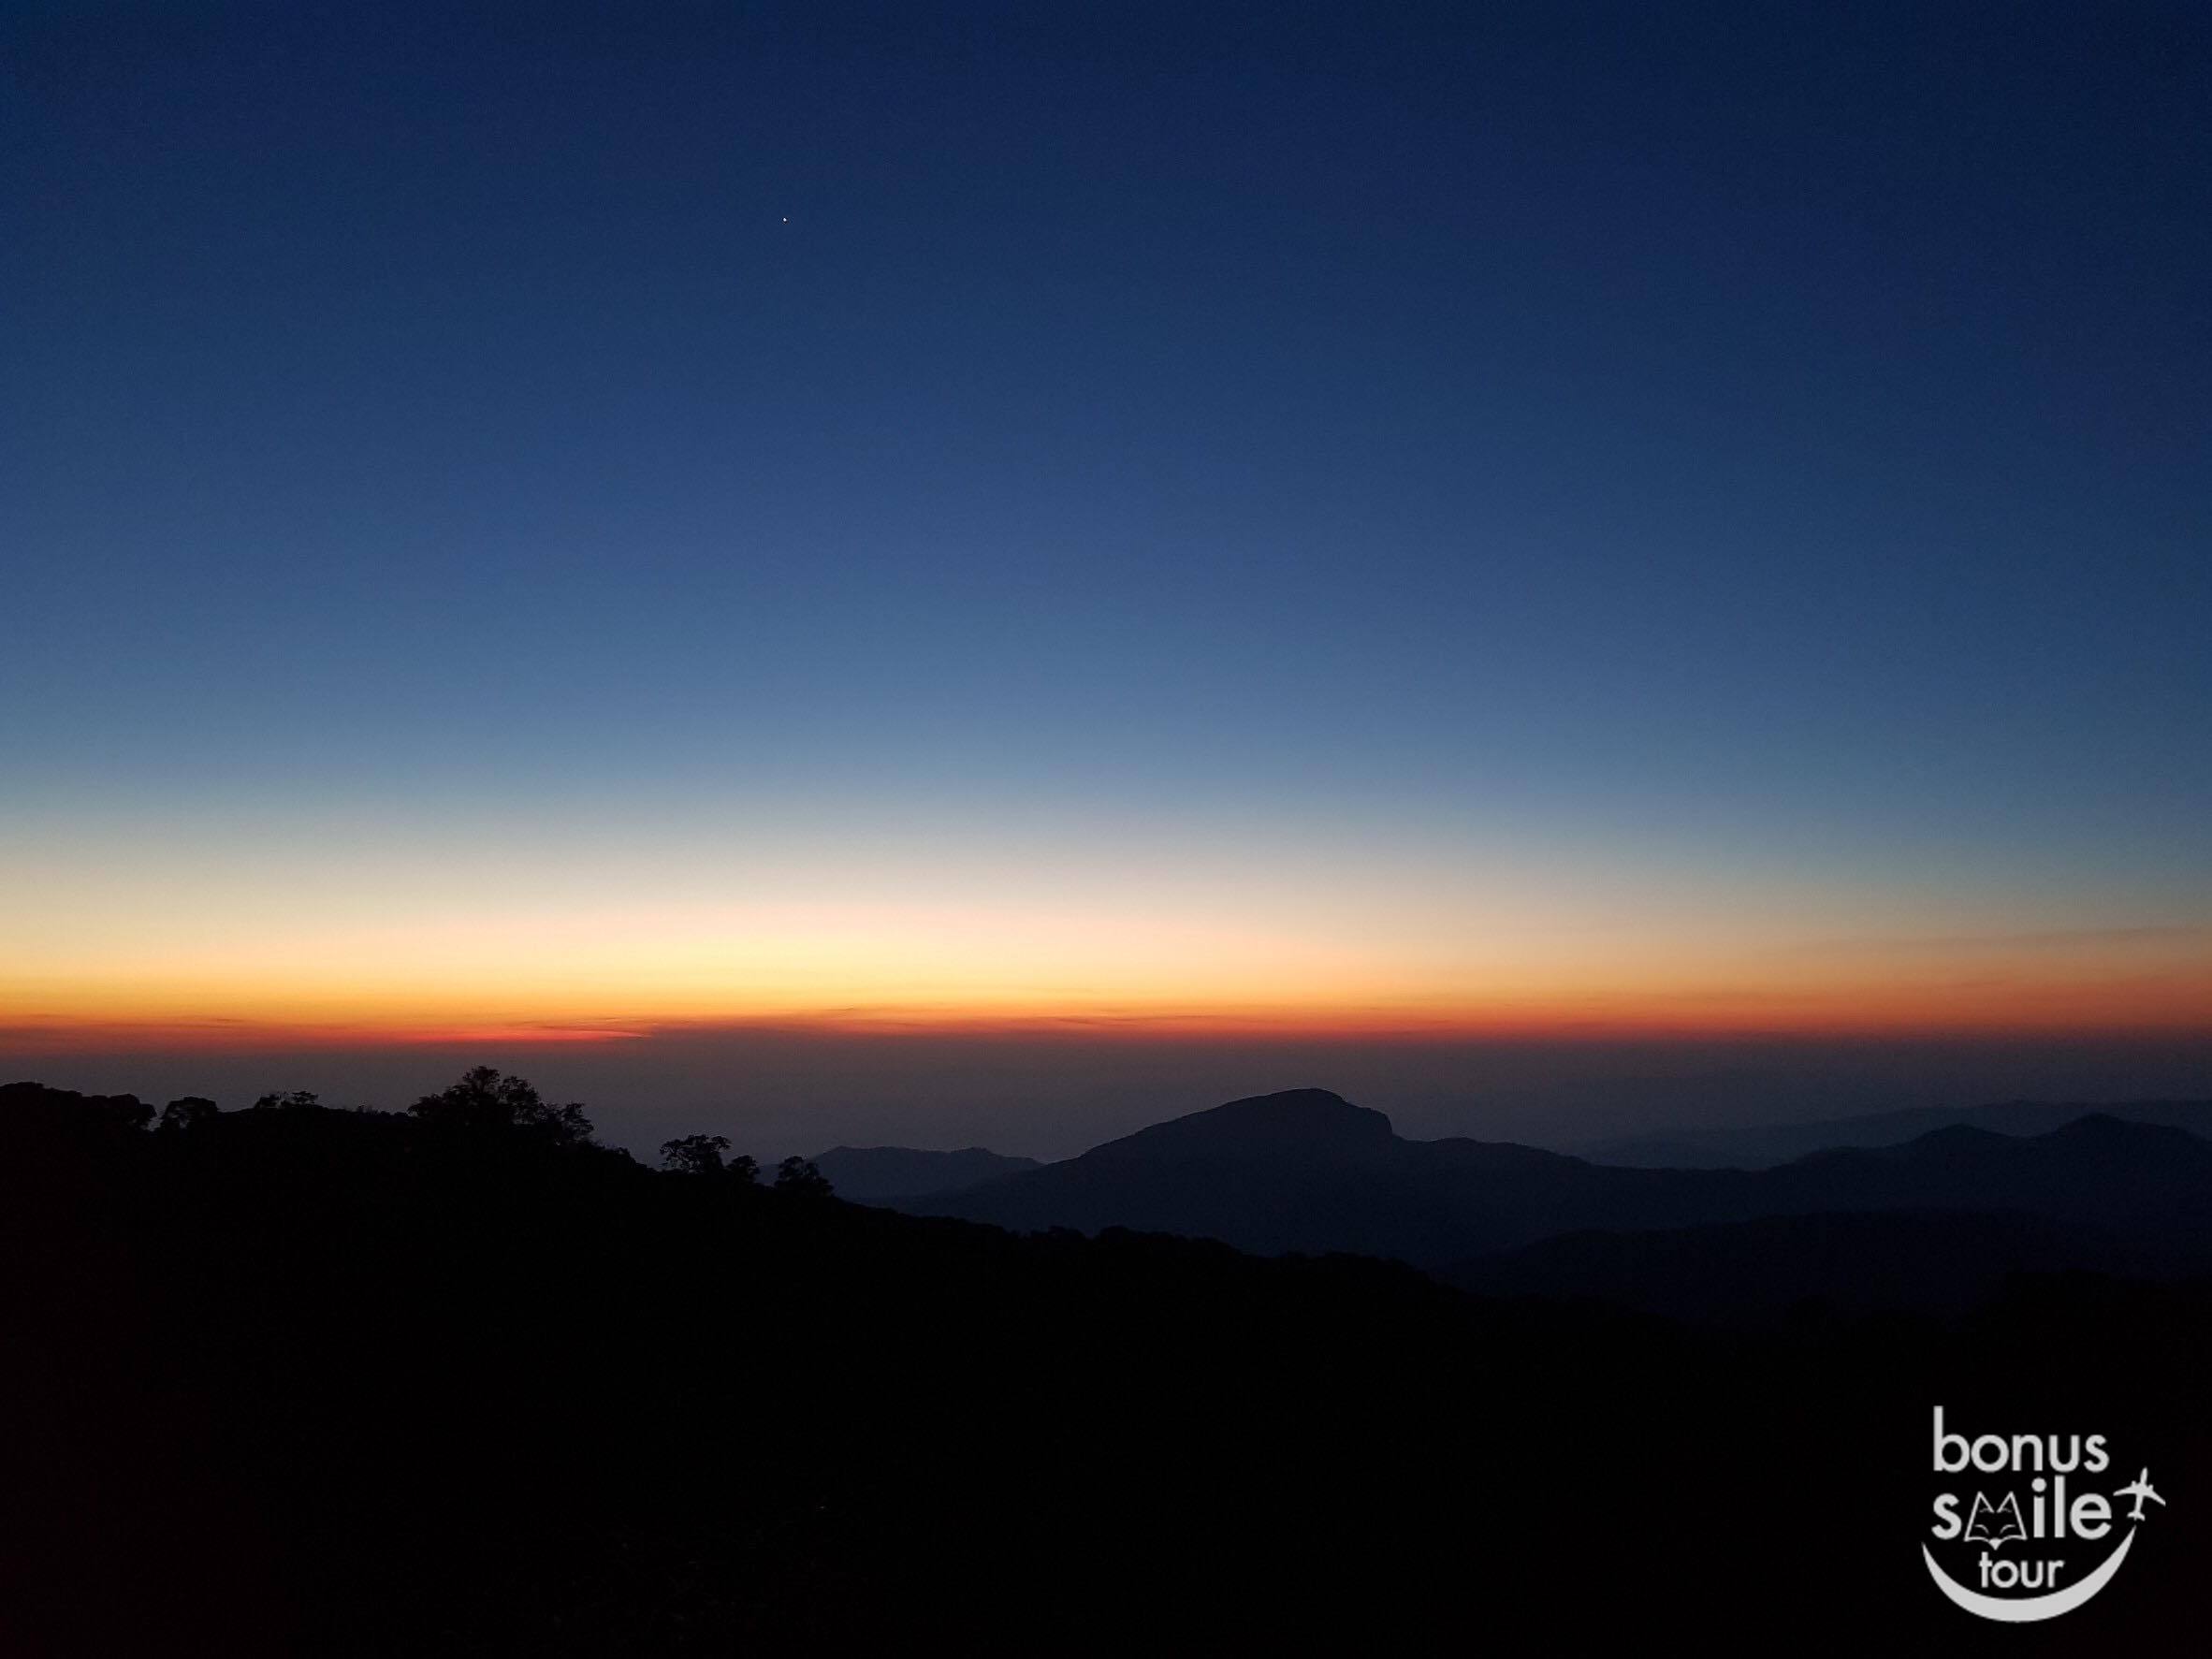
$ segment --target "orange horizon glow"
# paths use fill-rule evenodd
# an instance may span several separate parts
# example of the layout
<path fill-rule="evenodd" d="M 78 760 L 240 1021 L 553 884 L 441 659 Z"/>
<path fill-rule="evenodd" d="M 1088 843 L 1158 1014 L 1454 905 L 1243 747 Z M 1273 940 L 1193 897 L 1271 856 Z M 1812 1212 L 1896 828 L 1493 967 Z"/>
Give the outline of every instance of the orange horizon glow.
<path fill-rule="evenodd" d="M 627 1015 L 460 1003 L 327 997 L 311 1009 L 289 997 L 255 1005 L 247 998 L 212 1004 L 181 994 L 136 1010 L 115 998 L 75 1011 L 28 1009 L 0 1020 L 0 1054 L 408 1047 L 607 1045 L 744 1030 L 858 1039 L 914 1037 L 1151 1042 L 1248 1041 L 1395 1044 L 1762 1039 L 1888 1040 L 2212 1035 L 2212 971 L 2110 981 L 2059 980 L 1897 987 L 1707 988 L 1505 997 L 1485 1001 L 1332 1002 L 1323 997 L 1269 1003 L 1048 1000 L 879 1003 L 709 1010 L 692 1007 Z"/>
<path fill-rule="evenodd" d="M 1421 1043 L 1751 1038 L 1880 1039 L 2212 1035 L 2212 928 L 2190 905 L 1870 876 L 1855 883 L 1636 849 L 1504 844 L 1461 851 L 1401 844 L 1390 860 L 1291 846 L 1146 845 L 1134 831 L 1122 841 L 760 850 L 743 862 L 686 834 L 592 856 L 521 841 L 499 856 L 384 841 L 307 851 L 311 837 L 145 850 L 94 840 L 41 846 L 0 950 L 0 1055 L 111 1051 L 640 1043 L 720 1030 L 784 1031 L 851 1039 L 900 1037 Z"/>

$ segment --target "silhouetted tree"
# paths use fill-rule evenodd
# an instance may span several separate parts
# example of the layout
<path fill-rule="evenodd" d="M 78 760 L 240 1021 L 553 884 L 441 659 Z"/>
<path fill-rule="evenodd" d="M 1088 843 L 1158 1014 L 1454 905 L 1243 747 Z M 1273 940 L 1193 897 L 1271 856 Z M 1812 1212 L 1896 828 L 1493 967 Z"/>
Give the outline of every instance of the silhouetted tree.
<path fill-rule="evenodd" d="M 756 1159 L 746 1154 L 728 1160 L 723 1167 L 725 1177 L 738 1181 L 749 1186 L 757 1182 L 759 1167 Z"/>
<path fill-rule="evenodd" d="M 92 1130 L 109 1132 L 143 1130 L 154 1121 L 154 1108 L 132 1095 L 90 1096 L 26 1081 L 0 1085 L 0 1123 L 43 1121 L 65 1132 Z"/>
<path fill-rule="evenodd" d="M 724 1155 L 731 1144 L 728 1139 L 720 1135 L 693 1134 L 667 1141 L 661 1148 L 662 1169 L 672 1172 L 691 1175 L 718 1176 L 725 1171 Z"/>
<path fill-rule="evenodd" d="M 290 1110 L 316 1108 L 320 1105 L 318 1095 L 312 1091 L 297 1090 L 289 1093 L 266 1093 L 254 1102 L 253 1110 Z"/>
<path fill-rule="evenodd" d="M 833 1196 L 832 1183 L 822 1174 L 811 1160 L 794 1156 L 786 1158 L 779 1164 L 774 1186 L 777 1190 L 811 1199 L 822 1199 Z"/>
<path fill-rule="evenodd" d="M 194 1128 L 218 1115 L 219 1108 L 212 1100 L 198 1097 L 184 1097 L 170 1101 L 162 1110 L 157 1127 L 157 1130 L 174 1132 Z"/>
<path fill-rule="evenodd" d="M 517 1076 L 501 1074 L 494 1067 L 477 1067 L 439 1094 L 422 1097 L 408 1111 L 418 1121 L 434 1127 L 473 1130 L 519 1130 L 560 1145 L 579 1145 L 590 1142 L 594 1131 L 579 1102 L 555 1106 L 545 1101 L 531 1084 Z"/>

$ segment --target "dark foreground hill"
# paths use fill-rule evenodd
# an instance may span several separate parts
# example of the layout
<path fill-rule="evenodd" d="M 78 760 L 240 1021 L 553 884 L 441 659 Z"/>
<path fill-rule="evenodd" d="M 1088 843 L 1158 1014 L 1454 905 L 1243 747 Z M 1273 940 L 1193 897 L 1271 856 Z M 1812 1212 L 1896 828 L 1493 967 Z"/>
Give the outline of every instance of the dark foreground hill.
<path fill-rule="evenodd" d="M 1826 1213 L 1640 1231 L 1589 1230 L 1566 1234 L 1443 1270 L 1444 1280 L 1482 1294 L 1598 1300 L 1671 1317 L 1724 1324 L 1767 1324 L 1800 1316 L 1809 1305 L 1855 1314 L 1906 1311 L 1946 1317 L 1986 1304 L 2017 1275 L 2087 1272 L 2165 1274 L 2170 1265 L 2102 1232 L 2020 1212 L 1905 1211 L 1880 1213 Z"/>
<path fill-rule="evenodd" d="M 709 1174 L 657 1174 L 591 1144 L 579 1117 L 536 1112 L 460 1119 L 293 1109 L 192 1115 L 151 1132 L 137 1103 L 0 1089 L 0 1303 L 8 1335 L 0 1497 L 0 1651 L 13 1654 L 604 1654 L 1615 1651 L 1668 1643 L 1708 1651 L 1993 1651 L 2018 1632 L 1978 1624 L 1937 1598 L 1920 1566 L 1930 1405 L 2023 1429 L 2098 1429 L 2148 1456 L 2175 1508 L 2145 1531 L 2120 1585 L 2067 1622 L 2084 1652 L 2172 1651 L 2202 1624 L 2200 1565 L 2212 1540 L 2212 1454 L 2200 1406 L 2212 1302 L 2203 1288 L 2065 1275 L 2021 1279 L 1960 1323 L 1807 1316 L 1765 1332 L 1717 1333 L 1562 1302 L 1472 1299 L 1408 1270 L 1360 1259 L 1261 1259 L 1210 1244 L 1122 1233 L 1021 1237 Z M 1373 1124 L 1314 1102 L 1288 1140 L 1379 1143 Z M 1200 1143 L 1236 1115 L 1145 1143 Z"/>
<path fill-rule="evenodd" d="M 1147 1128 L 1069 1160 L 906 1206 L 1022 1230 L 1122 1227 L 1214 1238 L 1259 1253 L 1349 1251 L 1439 1269 L 1570 1232 L 1686 1228 L 1841 1212 L 2021 1212 L 2121 1240 L 2180 1269 L 2212 1261 L 2212 1143 L 2179 1129 L 2086 1116 L 2041 1137 L 2012 1137 L 1967 1128 L 1946 1128 L 1900 1146 L 1824 1153 L 1765 1171 L 1623 1169 L 1522 1146 L 1453 1139 L 1415 1142 L 1393 1135 L 1388 1119 L 1322 1090 L 1305 1090 L 1244 1099 Z"/>

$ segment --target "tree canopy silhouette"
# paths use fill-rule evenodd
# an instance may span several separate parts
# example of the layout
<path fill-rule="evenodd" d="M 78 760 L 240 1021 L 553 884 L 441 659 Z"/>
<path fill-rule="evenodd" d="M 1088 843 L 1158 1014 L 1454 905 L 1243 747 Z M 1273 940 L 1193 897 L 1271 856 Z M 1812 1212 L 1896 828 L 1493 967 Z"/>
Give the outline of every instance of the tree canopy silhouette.
<path fill-rule="evenodd" d="M 254 1102 L 253 1111 L 313 1109 L 320 1106 L 319 1097 L 314 1091 L 296 1090 L 286 1093 L 271 1092 L 264 1094 Z"/>
<path fill-rule="evenodd" d="M 580 1103 L 550 1104 L 524 1079 L 487 1067 L 476 1067 L 439 1094 L 425 1096 L 408 1109 L 411 1116 L 429 1127 L 473 1131 L 518 1131 L 557 1145 L 582 1145 L 591 1142 L 594 1131 Z"/>
<path fill-rule="evenodd" d="M 776 1190 L 805 1198 L 827 1198 L 833 1195 L 833 1186 L 810 1159 L 794 1156 L 786 1158 L 779 1164 L 774 1185 Z"/>
<path fill-rule="evenodd" d="M 219 1109 L 214 1101 L 202 1097 L 185 1097 L 170 1100 L 162 1110 L 157 1127 L 159 1130 L 176 1132 L 194 1128 L 218 1115 Z"/>
<path fill-rule="evenodd" d="M 661 1148 L 662 1169 L 676 1173 L 703 1176 L 720 1176 L 727 1171 L 724 1157 L 731 1143 L 725 1136 L 696 1133 L 666 1141 Z"/>

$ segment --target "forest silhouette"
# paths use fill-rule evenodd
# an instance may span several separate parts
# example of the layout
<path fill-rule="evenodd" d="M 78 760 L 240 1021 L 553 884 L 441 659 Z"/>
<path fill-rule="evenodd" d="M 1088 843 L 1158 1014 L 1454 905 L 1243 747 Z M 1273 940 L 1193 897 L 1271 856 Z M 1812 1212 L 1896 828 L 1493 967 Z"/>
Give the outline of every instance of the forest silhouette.
<path fill-rule="evenodd" d="M 846 1203 L 804 1158 L 764 1179 L 718 1134 L 671 1139 L 656 1170 L 599 1143 L 585 1110 L 483 1068 L 400 1113 L 333 1109 L 297 1090 L 235 1112 L 13 1084 L 0 1090 L 0 1213 L 12 1351 L 0 1648 L 11 1653 L 616 1653 L 1542 1650 L 1644 1643 L 1662 1627 L 1819 1652 L 1983 1639 L 1920 1576 L 1928 1410 L 1934 1402 L 1994 1402 L 2017 1424 L 2105 1424 L 2160 1455 L 2176 1512 L 2139 1545 L 2129 1585 L 2075 1616 L 2099 1643 L 2170 1639 L 2206 1546 L 2212 1458 L 2200 1406 L 2212 1290 L 2197 1276 L 2020 1273 L 1964 1309 L 1868 1312 L 1812 1297 L 1754 1324 L 1681 1323 L 1580 1295 L 1477 1295 L 1403 1263 L 1347 1255 L 1250 1256 L 1219 1243 L 1117 1230 L 1017 1231 Z"/>

